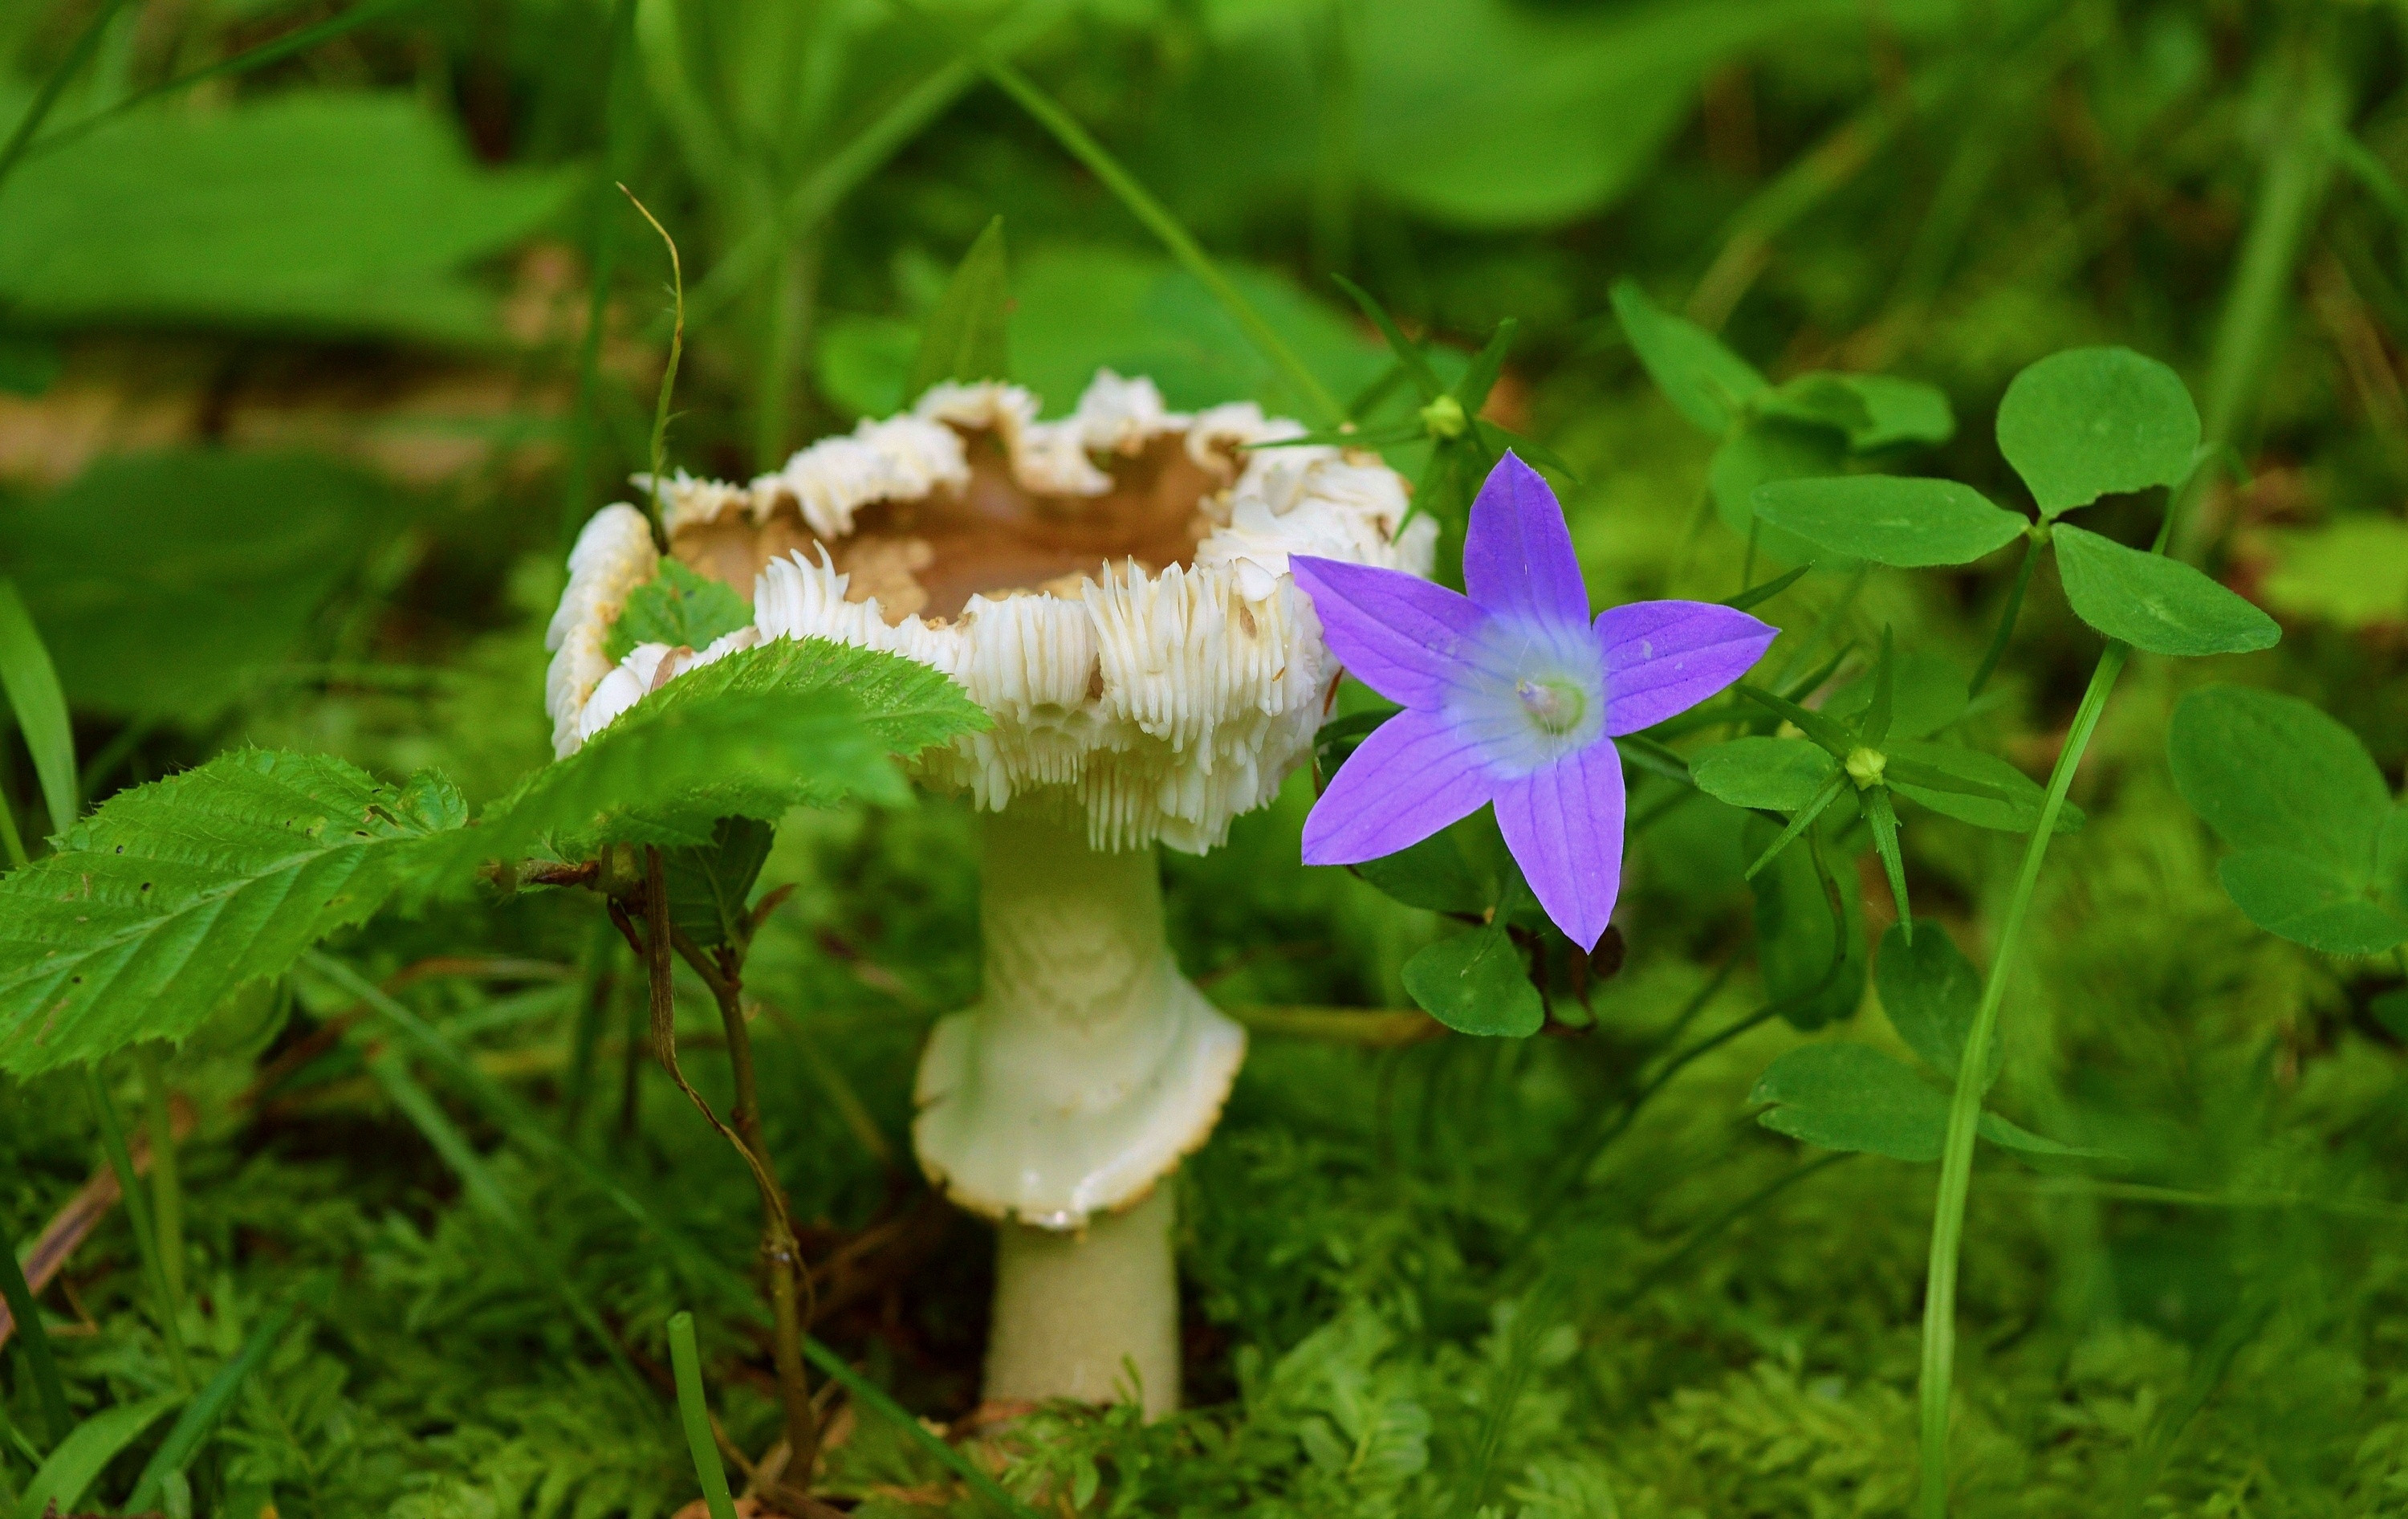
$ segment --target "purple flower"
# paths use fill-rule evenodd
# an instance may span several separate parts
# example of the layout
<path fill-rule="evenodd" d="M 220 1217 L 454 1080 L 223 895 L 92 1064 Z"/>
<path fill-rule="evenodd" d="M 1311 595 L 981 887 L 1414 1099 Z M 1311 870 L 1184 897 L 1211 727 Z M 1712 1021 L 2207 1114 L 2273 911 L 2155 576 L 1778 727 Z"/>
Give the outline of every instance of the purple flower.
<path fill-rule="evenodd" d="M 1292 572 L 1315 607 L 1329 646 L 1358 680 L 1406 709 L 1374 730 L 1340 769 L 1304 824 L 1303 856 L 1308 865 L 1354 864 L 1407 848 L 1492 802 L 1503 838 L 1548 916 L 1583 949 L 1593 948 L 1608 924 L 1619 888 L 1626 789 L 1613 738 L 1656 724 L 1731 685 L 1762 655 L 1777 630 L 1724 605 L 1673 600 L 1632 603 L 1589 617 L 1587 595 L 1561 508 L 1542 478 L 1509 451 L 1489 475 L 1471 508 L 1463 564 L 1468 596 L 1400 572 L 1322 558 L 1293 556 Z"/>

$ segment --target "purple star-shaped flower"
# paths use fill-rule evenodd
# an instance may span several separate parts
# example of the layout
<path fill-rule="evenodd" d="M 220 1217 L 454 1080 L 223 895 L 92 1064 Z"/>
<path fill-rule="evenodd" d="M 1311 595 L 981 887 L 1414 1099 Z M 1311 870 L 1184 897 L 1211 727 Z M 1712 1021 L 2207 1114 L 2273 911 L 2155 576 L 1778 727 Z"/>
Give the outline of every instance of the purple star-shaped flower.
<path fill-rule="evenodd" d="M 1305 822 L 1302 854 L 1309 865 L 1354 864 L 1405 849 L 1492 802 L 1504 839 L 1550 919 L 1584 949 L 1593 948 L 1608 924 L 1619 888 L 1626 790 L 1614 738 L 1656 724 L 1731 685 L 1762 655 L 1777 630 L 1741 610 L 1710 603 L 1670 600 L 1625 604 L 1589 619 L 1587 595 L 1560 506 L 1544 480 L 1510 451 L 1492 471 L 1472 505 L 1463 563 L 1468 596 L 1401 572 L 1317 557 L 1291 557 L 1293 576 L 1312 601 L 1330 648 L 1359 681 L 1406 709 L 1375 729 L 1339 770 Z"/>

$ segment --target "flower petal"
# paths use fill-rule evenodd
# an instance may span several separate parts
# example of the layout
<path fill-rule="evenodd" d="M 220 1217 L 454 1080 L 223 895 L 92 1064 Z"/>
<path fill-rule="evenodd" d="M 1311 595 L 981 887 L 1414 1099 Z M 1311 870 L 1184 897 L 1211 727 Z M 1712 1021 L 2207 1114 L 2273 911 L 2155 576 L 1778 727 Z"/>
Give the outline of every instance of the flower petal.
<path fill-rule="evenodd" d="M 1287 564 L 1297 584 L 1311 599 L 1329 646 L 1348 670 L 1381 695 L 1409 707 L 1436 707 L 1445 691 L 1467 673 L 1457 649 L 1480 631 L 1488 618 L 1467 598 L 1454 591 L 1404 572 L 1325 558 L 1291 555 Z"/>
<path fill-rule="evenodd" d="M 1495 795 L 1496 815 L 1505 841 L 1551 921 L 1584 951 L 1593 949 L 1608 925 L 1618 894 L 1624 836 L 1626 791 L 1619 754 L 1610 740 L 1601 740 L 1545 768 L 1499 784 Z"/>
<path fill-rule="evenodd" d="M 1736 682 L 1761 656 L 1779 631 L 1747 613 L 1718 604 L 1669 600 L 1627 604 L 1599 613 L 1594 627 L 1604 663 L 1607 698 L 1606 733 L 1616 736 L 1646 728 L 1689 708 Z"/>
<path fill-rule="evenodd" d="M 1477 494 L 1471 509 L 1463 561 L 1466 588 L 1472 602 L 1484 610 L 1536 623 L 1588 622 L 1588 598 L 1563 512 L 1551 488 L 1537 472 L 1509 451 L 1498 462 Z"/>
<path fill-rule="evenodd" d="M 1496 785 L 1477 750 L 1438 713 L 1407 709 L 1377 727 L 1343 764 L 1308 816 L 1303 830 L 1303 859 L 1307 865 L 1349 865 L 1389 854 L 1419 841 L 1478 810 L 1489 800 Z"/>

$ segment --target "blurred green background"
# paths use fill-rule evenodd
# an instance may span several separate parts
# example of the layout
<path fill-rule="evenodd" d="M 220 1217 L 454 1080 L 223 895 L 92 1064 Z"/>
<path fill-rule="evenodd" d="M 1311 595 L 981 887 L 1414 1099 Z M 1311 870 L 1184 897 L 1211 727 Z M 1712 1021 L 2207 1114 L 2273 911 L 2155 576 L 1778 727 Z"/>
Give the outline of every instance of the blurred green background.
<path fill-rule="evenodd" d="M 1709 487 L 1713 452 L 1639 372 L 1607 295 L 1629 278 L 1780 379 L 1814 368 L 1906 375 L 1949 394 L 1956 435 L 1907 465 L 2020 500 L 1988 425 L 2010 375 L 2063 346 L 2123 343 L 2182 371 L 2229 463 L 2177 549 L 2282 618 L 2278 652 L 2192 669 L 2138 661 L 2076 792 L 2093 824 L 2059 847 L 2010 1039 L 2009 1087 L 2027 1110 L 2131 1157 L 2115 1180 L 1985 1168 L 1966 1265 L 1959 1495 L 1968 1514 L 2378 1514 L 2408 1511 L 2407 1033 L 2372 1010 L 2395 969 L 2329 961 L 2256 934 L 2216 888 L 2211 843 L 2165 780 L 2162 731 L 2175 697 L 2211 677 L 2293 691 L 2355 728 L 2396 783 L 2408 744 L 2407 7 L 2386 0 L 9 0 L 0 40 L 0 549 L 60 666 L 93 798 L 245 742 L 337 753 L 390 778 L 438 763 L 480 800 L 548 757 L 541 639 L 575 528 L 642 466 L 672 323 L 668 259 L 620 184 L 675 236 L 685 280 L 673 464 L 743 480 L 812 439 L 897 407 L 922 324 L 962 251 L 999 213 L 1010 245 L 1012 376 L 1063 411 L 1099 365 L 1153 377 L 1174 408 L 1250 397 L 1292 415 L 1306 406 L 1216 299 L 978 60 L 1010 60 L 1170 208 L 1332 393 L 1352 399 L 1387 371 L 1386 351 L 1329 278 L 1346 274 L 1449 355 L 1520 323 L 1489 413 L 1579 467 L 1565 501 L 1597 595 L 1727 595 L 1741 584 L 1746 525 Z M 1871 1158 L 1817 1169 L 1748 1120 L 1745 1090 L 1790 1032 L 1764 1029 L 1700 1061 L 1593 1155 L 1576 1145 L 1690 999 L 1743 1011 L 1764 916 L 1739 883 L 1739 814 L 1704 802 L 1671 812 L 1633 854 L 1628 963 L 1591 1039 L 1369 1051 L 1263 1038 L 1222 1133 L 1183 1177 L 1195 1415 L 1164 1426 L 1068 1421 L 1020 1476 L 1113 1514 L 1886 1515 L 1912 1493 L 1912 1391 L 1929 1172 Z M 314 1264 L 340 1269 L 343 1299 L 253 1381 L 184 1500 L 226 1515 L 658 1515 L 692 1491 L 667 1415 L 615 1383 L 509 1242 L 349 1068 L 257 1111 L 235 1103 L 262 1056 L 327 1013 L 280 991 L 242 1000 L 174 1060 L 192 1104 L 196 1341 L 229 1354 L 272 1285 Z M 974 991 L 965 816 L 939 803 L 789 825 L 771 873 L 802 888 L 761 946 L 753 983 L 787 1013 L 764 1056 L 774 1139 L 819 1250 L 905 1219 L 823 1331 L 935 1419 L 970 1406 L 985 1286 L 979 1231 L 923 1204 L 899 1154 L 919 1035 Z M 1401 1006 L 1395 969 L 1434 924 L 1295 857 L 1304 787 L 1211 855 L 1169 867 L 1182 955 L 1217 998 L 1246 1005 Z M 743 1264 L 751 1195 L 673 1091 L 559 1086 L 583 980 L 433 987 L 423 1005 Z M 700 1308 L 736 1445 L 756 1451 L 775 1423 L 738 1303 L 695 1304 L 624 1222 L 497 1145 L 496 1175 L 635 1352 L 660 1363 L 666 1315 Z M 1771 612 L 1974 663 L 2008 577 L 1994 564 L 1960 573 L 1808 578 Z M 1984 724 L 1997 749 L 2044 771 L 2097 648 L 2044 570 Z M 80 1186 L 94 1156 L 85 1111 L 52 1082 L 0 1082 L 0 1212 L 30 1240 Z M 350 951 L 392 971 L 437 953 L 599 964 L 588 917 L 531 897 L 379 925 Z M 115 1222 L 72 1265 L 78 1385 L 131 1398 L 165 1377 Z M 1941 822 L 1910 837 L 1917 898 L 1978 941 L 2011 867 L 2008 843 Z M 866 1420 L 830 1478 L 863 1514 L 974 1511 Z M 0 802 L 39 834 L 32 767 L 0 749 Z M 16 1362 L 0 1364 L 0 1412 L 32 1409 Z"/>

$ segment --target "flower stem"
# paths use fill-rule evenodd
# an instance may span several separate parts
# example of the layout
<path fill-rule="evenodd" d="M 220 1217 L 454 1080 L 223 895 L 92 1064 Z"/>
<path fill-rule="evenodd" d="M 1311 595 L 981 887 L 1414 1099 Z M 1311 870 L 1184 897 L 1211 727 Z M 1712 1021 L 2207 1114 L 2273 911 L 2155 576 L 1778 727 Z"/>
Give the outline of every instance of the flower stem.
<path fill-rule="evenodd" d="M 1944 1519 L 1947 1510 L 1947 1433 L 1955 1343 L 1956 1295 L 1973 1150 L 1984 1096 L 1981 1059 L 1960 1061 L 1951 1104 L 1934 1219 L 1927 1284 L 1920 1390 L 1921 1510 L 1926 1519 Z M 2127 644 L 2111 641 L 2102 654 L 2076 712 L 2055 767 L 2009 903 L 1974 1020 L 1963 1048 L 1970 1052 L 1986 1051 L 1994 1036 L 2009 976 L 2043 862 L 2073 777 L 2130 650 Z"/>
<path fill-rule="evenodd" d="M 169 1092 L 165 1080 L 164 1066 L 155 1044 L 146 1043 L 136 1048 L 136 1057 L 143 1090 L 146 1126 L 150 1147 L 153 1207 L 163 1278 L 170 1302 L 180 1307 L 186 1297 L 184 1249 L 180 1185 Z"/>
<path fill-rule="evenodd" d="M 168 1296 L 150 1211 L 143 1195 L 117 1111 L 97 1064 L 84 1068 L 107 1157 L 118 1181 L 129 1225 L 135 1234 L 137 1254 L 155 1298 L 162 1335 L 177 1384 L 189 1393 L 194 1385 L 182 1339 L 178 1302 Z"/>
<path fill-rule="evenodd" d="M 2027 537 L 2025 550 L 1991 641 L 1978 668 L 1968 686 L 1968 698 L 1979 695 L 2001 661 L 2018 620 L 2020 610 L 2041 551 L 2041 543 L 2036 537 Z"/>

